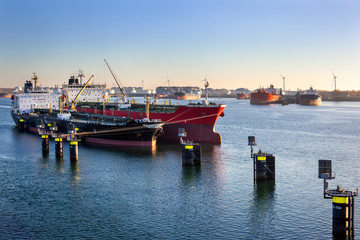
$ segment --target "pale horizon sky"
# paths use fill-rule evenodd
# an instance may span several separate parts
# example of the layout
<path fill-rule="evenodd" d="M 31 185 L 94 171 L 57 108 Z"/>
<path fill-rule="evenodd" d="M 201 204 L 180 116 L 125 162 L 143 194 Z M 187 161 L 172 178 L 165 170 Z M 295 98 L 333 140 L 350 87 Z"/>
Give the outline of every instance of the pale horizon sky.
<path fill-rule="evenodd" d="M 107 83 L 108 87 L 116 86 L 103 60 L 105 57 L 124 87 L 139 87 L 143 79 L 145 89 L 152 89 L 158 86 L 165 85 L 168 77 L 171 85 L 186 85 L 203 87 L 203 80 L 206 76 L 211 88 L 234 89 L 244 87 L 252 90 L 261 86 L 266 87 L 272 84 L 279 88 L 283 85 L 281 75 L 286 75 L 286 90 L 306 89 L 311 86 L 319 90 L 334 90 L 332 71 L 337 77 L 337 88 L 341 90 L 360 90 L 360 1 L 354 0 L 254 0 L 250 1 L 234 0 L 181 0 L 176 1 L 162 0 L 88 0 L 0 0 L 0 88 L 22 86 L 24 82 L 32 77 L 32 72 L 36 72 L 40 79 L 39 84 L 46 86 L 60 85 L 68 80 L 69 76 L 77 73 L 79 69 L 83 70 L 87 78 L 94 74 L 94 82 Z"/>

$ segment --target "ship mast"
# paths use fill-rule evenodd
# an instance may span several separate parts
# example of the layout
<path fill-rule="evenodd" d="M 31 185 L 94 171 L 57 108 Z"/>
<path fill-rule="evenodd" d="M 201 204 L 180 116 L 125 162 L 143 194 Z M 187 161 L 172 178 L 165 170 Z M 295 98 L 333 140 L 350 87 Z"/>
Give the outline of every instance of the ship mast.
<path fill-rule="evenodd" d="M 204 80 L 202 80 L 206 83 L 204 83 L 205 89 L 205 102 L 207 106 L 208 103 L 208 88 L 209 84 L 206 78 L 206 76 Z"/>
<path fill-rule="evenodd" d="M 35 72 L 33 72 L 33 77 L 34 78 L 30 79 L 34 81 L 34 91 L 36 91 L 37 87 L 37 82 L 39 78 L 37 76 Z"/>
<path fill-rule="evenodd" d="M 79 72 L 78 76 L 80 79 L 80 85 L 82 85 L 82 77 L 85 77 L 82 70 L 80 69 L 79 68 Z"/>

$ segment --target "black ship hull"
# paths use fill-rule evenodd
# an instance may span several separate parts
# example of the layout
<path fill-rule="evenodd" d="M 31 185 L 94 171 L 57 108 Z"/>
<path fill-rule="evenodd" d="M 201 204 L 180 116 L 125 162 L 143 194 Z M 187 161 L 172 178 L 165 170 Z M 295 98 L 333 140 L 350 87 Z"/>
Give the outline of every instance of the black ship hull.
<path fill-rule="evenodd" d="M 130 121 L 119 124 L 100 122 L 93 121 L 91 117 L 85 120 L 75 120 L 62 119 L 50 114 L 36 114 L 32 113 L 18 114 L 11 111 L 12 118 L 17 126 L 21 129 L 34 133 L 39 133 L 39 131 L 46 131 L 39 128 L 37 124 L 41 121 L 46 125 L 50 123 L 55 123 L 58 129 L 56 133 L 63 137 L 67 137 L 70 123 L 77 131 L 75 135 L 82 141 L 88 143 L 104 146 L 109 146 L 113 147 L 120 146 L 148 146 L 150 147 L 156 145 L 157 136 L 162 133 L 162 123 L 156 122 L 150 122 Z"/>

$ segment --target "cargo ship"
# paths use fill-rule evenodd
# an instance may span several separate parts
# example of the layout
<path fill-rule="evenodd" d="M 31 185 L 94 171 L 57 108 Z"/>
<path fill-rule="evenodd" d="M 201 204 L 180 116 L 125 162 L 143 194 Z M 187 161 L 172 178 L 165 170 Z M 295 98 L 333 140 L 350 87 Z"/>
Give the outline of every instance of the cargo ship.
<path fill-rule="evenodd" d="M 301 105 L 316 106 L 320 106 L 322 103 L 322 98 L 311 86 L 310 89 L 300 93 L 298 97 L 299 97 L 299 104 Z"/>
<path fill-rule="evenodd" d="M 0 98 L 11 98 L 12 94 L 4 93 L 0 93 Z"/>
<path fill-rule="evenodd" d="M 211 103 L 208 103 L 207 99 L 197 104 L 191 103 L 184 105 L 176 105 L 158 104 L 154 102 L 149 106 L 149 118 L 158 120 L 164 123 L 163 129 L 164 134 L 156 139 L 161 143 L 179 143 L 178 128 L 184 128 L 187 133 L 187 139 L 200 143 L 204 143 L 221 144 L 221 138 L 220 134 L 215 132 L 215 125 L 218 118 L 224 116 L 223 112 L 227 105 Z M 122 117 L 129 117 L 135 119 L 143 119 L 146 114 L 146 103 L 126 103 L 122 100 L 119 104 L 118 100 L 112 103 L 108 103 L 103 97 L 99 103 L 99 92 L 94 88 L 84 88 L 88 91 L 87 96 L 88 99 L 95 99 L 95 101 L 83 101 L 77 102 L 76 110 L 79 112 L 85 112 L 91 114 L 99 114 L 107 116 Z M 70 101 L 66 100 L 66 96 L 59 92 L 37 92 L 33 90 L 33 84 L 28 80 L 23 89 L 27 89 L 25 94 L 16 94 L 12 96 L 13 100 L 12 106 L 15 112 L 20 113 L 27 113 L 32 112 L 36 109 L 47 109 L 60 110 L 60 98 L 63 98 L 69 108 Z M 69 82 L 68 86 L 72 86 L 73 82 Z"/>
<path fill-rule="evenodd" d="M 248 99 L 249 97 L 247 94 L 243 93 L 238 93 L 237 92 L 236 97 L 238 100 Z"/>
<path fill-rule="evenodd" d="M 0 98 L 10 98 L 12 94 L 13 90 L 12 88 L 0 88 Z"/>
<path fill-rule="evenodd" d="M 161 136 L 159 136 L 158 141 L 162 143 L 179 143 L 178 129 L 183 128 L 187 133 L 187 137 L 183 140 L 190 140 L 199 143 L 204 143 L 221 144 L 221 135 L 215 132 L 215 124 L 219 116 L 223 117 L 224 113 L 223 112 L 226 106 L 222 104 L 208 103 L 207 94 L 208 82 L 205 78 L 205 85 L 206 99 L 200 103 L 190 103 L 186 105 L 176 105 L 156 104 L 155 101 L 150 105 L 148 100 L 146 104 L 142 103 L 139 104 L 134 102 L 130 103 L 125 103 L 126 96 L 116 76 L 110 67 L 106 60 L 105 61 L 108 67 L 121 91 L 123 94 L 122 103 L 119 104 L 115 102 L 111 104 L 104 101 L 102 103 L 82 103 L 77 107 L 77 111 L 83 112 L 122 117 L 130 117 L 134 119 L 142 119 L 147 112 L 149 119 L 157 119 L 164 123 L 163 129 L 165 133 Z M 162 95 L 168 95 L 177 91 L 187 91 L 194 90 L 194 87 L 158 87 L 156 93 Z M 201 95 L 201 91 L 198 87 L 199 99 Z M 146 111 L 146 106 L 148 106 L 148 111 Z"/>
<path fill-rule="evenodd" d="M 201 98 L 201 94 L 197 93 L 190 93 L 184 92 L 180 91 L 182 92 L 175 92 L 173 96 L 174 99 L 181 100 L 197 100 Z"/>
<path fill-rule="evenodd" d="M 202 92 L 200 88 L 198 87 L 182 87 L 181 86 L 180 91 L 178 91 L 173 94 L 173 98 L 175 99 L 182 100 L 197 100 L 201 98 L 201 94 Z"/>
<path fill-rule="evenodd" d="M 110 147 L 126 146 L 147 147 L 152 147 L 156 145 L 156 139 L 162 132 L 162 127 L 163 123 L 155 121 L 135 120 L 129 118 L 113 117 L 90 114 L 79 113 L 75 111 L 51 111 L 47 109 L 35 109 L 34 112 L 24 113 L 18 113 L 15 108 L 10 112 L 15 123 L 20 129 L 35 133 L 39 133 L 44 128 L 49 125 L 57 127 L 57 134 L 63 137 L 66 137 L 70 126 L 77 130 L 75 134 L 82 142 Z"/>
<path fill-rule="evenodd" d="M 135 120 L 129 117 L 121 117 L 107 116 L 88 113 L 80 113 L 74 110 L 77 104 L 77 100 L 86 87 L 93 76 L 84 85 L 71 104 L 68 111 L 63 109 L 66 104 L 64 95 L 57 93 L 45 91 L 35 91 L 38 78 L 34 73 L 35 86 L 34 89 L 31 81 L 26 81 L 24 88 L 24 93 L 16 94 L 12 96 L 12 108 L 10 112 L 15 124 L 21 129 L 34 133 L 38 133 L 40 129 L 38 122 L 42 121 L 45 125 L 55 123 L 58 128 L 59 134 L 66 134 L 68 125 L 73 125 L 78 131 L 77 135 L 85 142 L 105 146 L 156 146 L 156 139 L 162 132 L 163 123 L 157 120 L 141 119 Z"/>
<path fill-rule="evenodd" d="M 159 143 L 179 143 L 178 130 L 180 128 L 184 128 L 187 133 L 187 137 L 183 140 L 191 140 L 200 143 L 206 143 L 221 144 L 221 137 L 219 133 L 214 132 L 217 119 L 224 116 L 223 112 L 227 105 L 211 103 L 207 104 L 205 100 L 203 103 L 182 105 L 150 104 L 149 109 L 149 119 L 157 119 L 164 123 L 163 129 L 165 133 L 157 138 Z M 102 104 L 98 103 L 79 103 L 76 109 L 79 112 L 83 112 L 110 116 L 125 117 L 130 117 L 134 119 L 142 119 L 146 114 L 146 103 L 133 103 L 128 104 L 106 103 Z"/>
<path fill-rule="evenodd" d="M 201 94 L 202 92 L 200 88 L 198 87 L 192 87 L 188 86 L 186 87 L 170 86 L 166 87 L 162 86 L 156 88 L 156 94 L 157 98 L 167 98 L 181 100 L 197 100 L 201 98 Z"/>
<path fill-rule="evenodd" d="M 265 88 L 258 89 L 251 93 L 250 96 L 250 104 L 256 105 L 260 105 L 275 104 L 279 103 L 279 101 L 281 97 L 280 90 L 276 89 L 273 85 L 270 85 L 270 88 L 264 89 Z"/>

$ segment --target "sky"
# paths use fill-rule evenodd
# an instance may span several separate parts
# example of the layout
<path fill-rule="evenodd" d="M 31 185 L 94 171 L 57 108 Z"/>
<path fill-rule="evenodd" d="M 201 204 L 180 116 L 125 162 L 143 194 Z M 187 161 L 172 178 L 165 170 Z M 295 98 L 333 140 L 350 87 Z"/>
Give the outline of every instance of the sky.
<path fill-rule="evenodd" d="M 30 80 L 34 71 L 38 76 L 40 85 L 47 86 L 61 85 L 81 69 L 87 78 L 94 74 L 94 83 L 107 83 L 108 87 L 117 86 L 104 62 L 106 58 L 123 87 L 142 87 L 142 80 L 146 90 L 166 85 L 169 79 L 172 86 L 203 86 L 203 79 L 208 79 L 211 88 L 235 89 L 244 87 L 251 90 L 273 84 L 277 87 L 283 87 L 282 74 L 286 78 L 285 89 L 297 90 L 312 87 L 321 90 L 334 90 L 333 72 L 337 77 L 337 90 L 360 90 L 360 1 L 354 0 L 165 0 L 0 0 L 0 88 L 22 86 L 25 80 Z"/>

